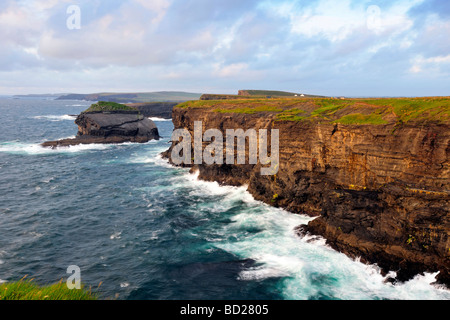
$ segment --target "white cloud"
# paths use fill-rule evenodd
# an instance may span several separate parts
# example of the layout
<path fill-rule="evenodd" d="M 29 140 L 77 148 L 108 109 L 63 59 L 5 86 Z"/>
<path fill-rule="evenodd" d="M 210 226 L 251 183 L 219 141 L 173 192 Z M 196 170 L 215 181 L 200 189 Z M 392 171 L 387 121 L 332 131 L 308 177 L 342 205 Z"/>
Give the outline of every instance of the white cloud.
<path fill-rule="evenodd" d="M 150 10 L 158 12 L 165 12 L 171 4 L 170 1 L 166 0 L 154 0 L 150 1 L 146 0 L 134 0 L 134 2 L 136 2 L 143 6 L 144 7 Z"/>
<path fill-rule="evenodd" d="M 213 66 L 213 72 L 209 75 L 204 75 L 205 77 L 208 76 L 212 77 L 214 79 L 228 79 L 236 83 L 248 81 L 258 81 L 267 77 L 264 70 L 255 70 L 251 69 L 249 63 L 234 63 L 230 64 L 216 63 Z"/>
<path fill-rule="evenodd" d="M 19 45 L 25 45 L 29 46 L 35 37 L 38 36 L 39 32 L 44 26 L 44 21 L 36 17 L 33 11 L 20 6 L 13 1 L 5 10 L 0 12 L 0 38 L 3 48 L 6 44 Z"/>
<path fill-rule="evenodd" d="M 244 63 L 237 63 L 228 65 L 224 66 L 219 65 L 221 64 L 216 64 L 215 69 L 215 74 L 220 77 L 234 77 L 243 75 L 244 72 L 246 72 L 248 68 L 248 64 Z"/>
<path fill-rule="evenodd" d="M 228 27 L 224 28 L 224 29 L 221 33 L 218 38 L 218 42 L 214 48 L 213 49 L 214 52 L 223 50 L 230 49 L 232 43 L 235 39 L 238 31 L 241 26 L 243 25 L 245 18 L 239 18 L 235 23 Z"/>
<path fill-rule="evenodd" d="M 439 73 L 442 67 L 446 65 L 450 65 L 450 54 L 445 56 L 437 56 L 425 58 L 421 55 L 415 57 L 412 61 L 412 65 L 410 69 L 410 73 L 416 73 L 429 72 L 433 71 L 435 73 Z"/>
<path fill-rule="evenodd" d="M 408 16 L 408 10 L 424 0 L 408 0 L 398 1 L 387 8 L 381 8 L 375 5 L 368 5 L 364 3 L 356 3 L 349 0 L 336 1 L 332 0 L 322 0 L 308 6 L 299 6 L 292 2 L 287 2 L 277 5 L 265 6 L 266 10 L 270 10 L 281 16 L 290 19 L 291 32 L 309 38 L 316 38 L 325 39 L 332 42 L 338 42 L 347 39 L 351 34 L 360 30 L 365 29 L 383 36 L 401 33 L 408 30 L 412 27 L 413 22 Z"/>
<path fill-rule="evenodd" d="M 43 11 L 51 8 L 62 2 L 64 3 L 68 3 L 72 0 L 23 0 L 18 2 L 24 7 L 27 7 L 37 12 L 41 12 Z"/>
<path fill-rule="evenodd" d="M 170 5 L 167 0 L 149 1 L 134 0 L 121 4 L 117 10 L 112 10 L 94 19 L 83 22 L 81 30 L 70 31 L 63 29 L 45 28 L 39 39 L 39 53 L 44 56 L 52 63 L 52 60 L 69 61 L 83 64 L 87 67 L 104 67 L 110 65 L 122 65 L 133 66 L 158 63 L 170 58 L 171 54 L 163 51 L 164 43 L 159 43 L 153 36 L 154 29 L 161 21 Z"/>
<path fill-rule="evenodd" d="M 409 71 L 411 80 L 418 78 L 424 91 L 448 86 L 450 43 L 449 45 L 450 22 L 439 15 L 434 16 L 429 12 L 419 14 L 410 8 L 424 0 L 399 0 L 393 1 L 351 0 L 294 0 L 238 1 L 221 2 L 188 0 L 2 0 L 0 4 L 0 83 L 10 87 L 52 85 L 70 91 L 71 86 L 82 86 L 90 91 L 115 88 L 123 90 L 151 86 L 160 89 L 175 89 L 190 86 L 204 92 L 207 88 L 219 88 L 260 87 L 293 90 L 306 85 L 318 94 L 327 94 L 334 90 L 336 95 L 346 88 L 356 94 L 359 88 L 368 88 L 366 94 L 371 90 L 391 90 L 397 94 L 394 87 L 403 82 L 402 76 Z M 82 30 L 67 30 L 65 22 L 68 4 L 78 4 L 82 11 Z M 424 73 L 439 76 L 439 84 L 423 83 Z M 369 7 L 376 2 L 380 7 Z M 385 74 L 393 75 L 388 81 Z M 386 82 L 394 84 L 391 89 Z"/>
<path fill-rule="evenodd" d="M 319 5 L 312 10 L 308 10 L 298 13 L 291 14 L 291 32 L 296 34 L 303 35 L 309 38 L 316 37 L 322 37 L 333 42 L 345 39 L 355 29 L 359 28 L 364 24 L 365 20 L 363 14 L 350 7 L 350 1 L 346 0 L 343 2 L 339 1 L 339 2 L 329 0 L 320 2 Z"/>
<path fill-rule="evenodd" d="M 171 2 L 167 0 L 150 0 L 152 1 L 144 0 L 135 0 L 133 1 L 139 4 L 148 10 L 152 11 L 157 15 L 151 20 L 152 24 L 159 24 L 164 17 L 171 4 Z"/>

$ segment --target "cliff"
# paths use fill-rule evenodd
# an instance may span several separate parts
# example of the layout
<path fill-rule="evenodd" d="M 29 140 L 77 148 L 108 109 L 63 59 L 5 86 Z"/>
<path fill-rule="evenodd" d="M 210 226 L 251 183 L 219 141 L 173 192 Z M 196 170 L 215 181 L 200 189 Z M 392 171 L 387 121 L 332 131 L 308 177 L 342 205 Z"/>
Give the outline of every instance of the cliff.
<path fill-rule="evenodd" d="M 314 95 L 310 95 L 303 93 L 296 93 L 283 91 L 267 90 L 239 90 L 238 92 L 238 96 L 251 97 L 269 97 L 273 98 L 290 97 L 299 97 L 320 98 L 326 98 L 323 96 Z"/>
<path fill-rule="evenodd" d="M 200 179 L 234 185 L 248 185 L 249 192 L 257 199 L 292 212 L 318 217 L 307 225 L 297 228 L 300 235 L 308 233 L 324 236 L 330 246 L 352 257 L 360 257 L 363 262 L 378 264 L 384 272 L 396 271 L 398 281 L 407 280 L 421 272 L 439 272 L 438 281 L 450 285 L 450 217 L 449 213 L 450 195 L 450 98 L 425 98 L 421 99 L 346 99 L 292 99 L 205 101 L 184 103 L 174 108 L 172 116 L 175 128 L 187 128 L 193 135 L 194 121 L 203 121 L 203 131 L 213 128 L 223 132 L 227 129 L 279 129 L 280 157 L 279 172 L 274 176 L 261 176 L 260 165 L 197 165 L 193 170 L 198 170 Z M 170 158 L 171 148 L 164 155 Z"/>
<path fill-rule="evenodd" d="M 82 144 L 93 144 L 91 143 L 104 144 L 131 142 L 144 143 L 154 139 L 159 139 L 159 133 L 157 128 L 153 121 L 143 116 L 137 110 L 118 104 L 104 103 L 100 103 L 91 106 L 88 110 L 80 114 L 75 121 L 78 126 L 78 132 L 76 138 L 45 142 L 41 146 L 54 148 Z"/>
<path fill-rule="evenodd" d="M 295 97 L 302 98 L 327 98 L 323 96 L 321 96 L 304 94 L 300 93 L 295 93 L 282 91 L 264 90 L 239 90 L 237 95 L 229 94 L 203 94 L 200 98 L 200 100 L 226 100 L 249 99 L 259 99 L 286 98 L 290 97 L 291 98 Z"/>
<path fill-rule="evenodd" d="M 172 115 L 173 107 L 180 103 L 176 102 L 153 102 L 151 103 L 138 103 L 128 104 L 126 105 L 137 109 L 144 117 L 154 117 L 166 119 L 171 119 Z"/>
<path fill-rule="evenodd" d="M 147 92 L 125 93 L 102 93 L 80 94 L 70 94 L 62 95 L 56 99 L 59 100 L 75 100 L 98 101 L 103 101 L 121 103 L 137 103 L 160 102 L 179 102 L 191 100 L 195 100 L 200 98 L 201 94 L 196 93 L 182 92 L 162 91 L 160 92 Z"/>

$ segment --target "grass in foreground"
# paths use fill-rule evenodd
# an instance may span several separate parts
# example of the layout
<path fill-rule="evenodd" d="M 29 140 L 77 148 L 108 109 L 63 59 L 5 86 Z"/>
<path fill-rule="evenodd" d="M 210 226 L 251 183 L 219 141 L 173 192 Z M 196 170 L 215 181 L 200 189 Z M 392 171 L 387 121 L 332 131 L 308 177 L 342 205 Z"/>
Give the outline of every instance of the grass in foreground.
<path fill-rule="evenodd" d="M 47 286 L 40 286 L 33 282 L 33 280 L 27 280 L 23 279 L 17 282 L 9 282 L 0 284 L 0 300 L 97 300 L 97 296 L 90 291 L 83 288 L 79 290 L 69 290 L 65 282 L 62 282 Z"/>

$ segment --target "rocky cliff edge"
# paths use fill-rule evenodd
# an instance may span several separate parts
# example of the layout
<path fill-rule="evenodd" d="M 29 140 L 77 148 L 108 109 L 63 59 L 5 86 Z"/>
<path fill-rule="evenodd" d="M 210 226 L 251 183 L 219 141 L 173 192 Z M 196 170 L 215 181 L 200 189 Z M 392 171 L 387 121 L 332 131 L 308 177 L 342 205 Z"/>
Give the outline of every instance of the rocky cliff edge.
<path fill-rule="evenodd" d="M 203 132 L 212 128 L 221 130 L 225 135 L 225 129 L 280 129 L 280 171 L 274 176 L 260 176 L 260 165 L 196 165 L 192 170 L 198 170 L 200 179 L 232 185 L 248 185 L 248 191 L 257 199 L 292 212 L 318 217 L 306 225 L 298 227 L 299 236 L 308 233 L 325 237 L 328 244 L 337 250 L 365 262 L 378 264 L 384 272 L 395 271 L 397 275 L 392 281 L 405 281 L 422 272 L 438 272 L 438 282 L 450 285 L 450 98 L 425 98 L 421 99 L 376 99 L 372 100 L 352 99 L 298 99 L 207 101 L 190 102 L 179 105 L 173 111 L 174 128 L 187 128 L 193 136 L 195 121 L 203 121 Z M 170 159 L 171 149 L 163 154 Z"/>

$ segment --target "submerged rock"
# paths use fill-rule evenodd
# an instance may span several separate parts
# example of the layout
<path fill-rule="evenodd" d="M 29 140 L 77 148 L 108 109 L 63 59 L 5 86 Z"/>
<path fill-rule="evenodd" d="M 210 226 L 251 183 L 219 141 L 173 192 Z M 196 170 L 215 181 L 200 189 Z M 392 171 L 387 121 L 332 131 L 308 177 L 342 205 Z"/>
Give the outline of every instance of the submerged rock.
<path fill-rule="evenodd" d="M 153 121 L 140 114 L 139 111 L 127 110 L 115 110 L 111 111 L 101 111 L 85 112 L 79 115 L 75 121 L 78 126 L 78 133 L 76 138 L 45 142 L 41 146 L 53 148 L 83 144 L 100 144 L 121 143 L 128 142 L 145 143 L 151 140 L 159 140 L 159 134 L 158 129 Z"/>

